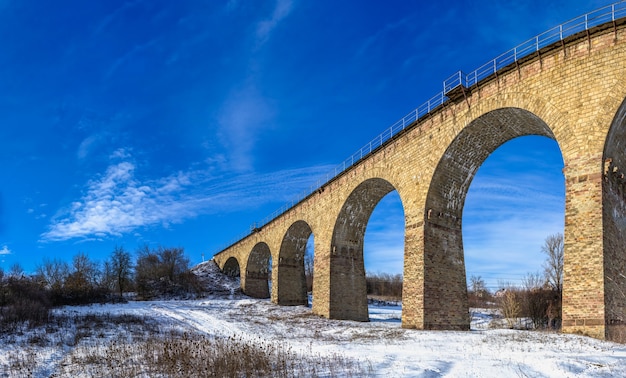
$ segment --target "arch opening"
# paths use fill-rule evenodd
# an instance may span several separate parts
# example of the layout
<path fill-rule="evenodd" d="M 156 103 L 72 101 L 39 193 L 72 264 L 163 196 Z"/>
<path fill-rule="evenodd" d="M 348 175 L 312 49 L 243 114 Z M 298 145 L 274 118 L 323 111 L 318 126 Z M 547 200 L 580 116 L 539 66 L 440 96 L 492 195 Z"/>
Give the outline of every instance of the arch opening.
<path fill-rule="evenodd" d="M 605 144 L 603 156 L 602 196 L 603 240 L 605 300 L 605 322 L 606 326 L 605 335 L 607 339 L 624 341 L 626 337 L 626 100 L 624 100 L 617 113 L 610 128 Z"/>
<path fill-rule="evenodd" d="M 282 241 L 278 257 L 277 276 L 278 283 L 277 288 L 276 302 L 280 305 L 308 305 L 307 284 L 305 262 L 308 242 L 312 235 L 312 231 L 309 225 L 303 221 L 297 221 L 289 227 Z"/>
<path fill-rule="evenodd" d="M 240 266 L 238 260 L 234 257 L 230 257 L 225 263 L 222 272 L 227 275 L 231 277 L 240 277 Z"/>
<path fill-rule="evenodd" d="M 366 274 L 368 300 L 398 303 L 402 298 L 404 255 L 405 216 L 400 197 L 398 192 L 394 190 L 383 197 L 374 209 L 368 221 L 364 239 L 364 255 Z"/>
<path fill-rule="evenodd" d="M 396 189 L 387 181 L 380 178 L 373 178 L 365 181 L 355 188 L 344 203 L 334 226 L 331 244 L 330 271 L 330 296 L 329 317 L 335 319 L 344 319 L 360 321 L 369 321 L 367 298 L 367 290 L 364 260 L 364 241 L 366 228 L 370 217 L 377 204 L 389 193 Z"/>
<path fill-rule="evenodd" d="M 521 136 L 537 135 L 555 139 L 553 133 L 543 120 L 527 110 L 516 108 L 503 108 L 483 114 L 465 127 L 446 149 L 435 170 L 426 198 L 424 218 L 424 273 L 423 304 L 424 312 L 423 325 L 424 329 L 451 329 L 468 330 L 470 325 L 468 306 L 468 297 L 462 229 L 463 210 L 469 187 L 479 168 L 491 153 L 506 142 Z"/>
<path fill-rule="evenodd" d="M 553 140 L 542 136 L 522 136 L 506 142 L 495 150 L 482 164 L 469 188 L 463 212 L 462 226 L 463 242 L 469 301 L 469 307 L 483 308 L 497 302 L 506 290 L 514 290 L 519 307 L 519 321 L 515 322 L 515 327 L 540 328 L 559 328 L 560 322 L 562 276 L 562 265 L 559 274 L 552 274 L 557 265 L 546 265 L 548 254 L 541 252 L 548 239 L 555 242 L 553 252 L 562 252 L 565 214 L 565 183 L 563 173 L 563 158 L 557 143 Z M 550 266 L 551 280 L 546 275 L 545 266 Z"/>
<path fill-rule="evenodd" d="M 257 298 L 270 298 L 271 268 L 271 253 L 269 247 L 266 243 L 260 242 L 252 250 L 249 256 L 246 268 L 245 286 L 244 289 L 245 294 Z"/>

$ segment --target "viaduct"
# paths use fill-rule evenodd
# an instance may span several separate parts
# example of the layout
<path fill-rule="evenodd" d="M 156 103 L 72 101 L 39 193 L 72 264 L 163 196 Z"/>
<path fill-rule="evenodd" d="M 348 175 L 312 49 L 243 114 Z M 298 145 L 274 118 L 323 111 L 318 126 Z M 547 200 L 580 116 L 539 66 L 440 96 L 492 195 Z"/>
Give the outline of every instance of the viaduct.
<path fill-rule="evenodd" d="M 378 145 L 351 160 L 346 168 L 294 205 L 213 257 L 223 272 L 240 272 L 242 290 L 249 296 L 269 298 L 268 277 L 271 262 L 271 301 L 279 305 L 299 305 L 307 303 L 303 260 L 309 236 L 314 235 L 313 313 L 332 319 L 368 320 L 363 252 L 364 234 L 369 217 L 380 200 L 390 192 L 397 191 L 403 205 L 405 222 L 402 327 L 435 330 L 468 330 L 470 323 L 462 235 L 463 206 L 470 183 L 484 160 L 501 145 L 514 138 L 530 135 L 540 135 L 556 140 L 563 156 L 565 185 L 564 275 L 562 313 L 562 331 L 610 339 L 613 327 L 626 324 L 626 21 L 626 4 L 620 2 L 557 27 L 508 52 L 469 75 L 460 73 L 445 82 L 443 94 L 416 110 L 391 129 Z"/>

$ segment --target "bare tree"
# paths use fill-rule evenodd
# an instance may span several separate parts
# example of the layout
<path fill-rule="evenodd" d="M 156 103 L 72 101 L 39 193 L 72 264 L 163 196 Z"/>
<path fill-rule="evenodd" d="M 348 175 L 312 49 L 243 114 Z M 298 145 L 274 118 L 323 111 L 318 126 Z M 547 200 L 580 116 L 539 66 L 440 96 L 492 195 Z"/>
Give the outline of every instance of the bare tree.
<path fill-rule="evenodd" d="M 522 285 L 526 291 L 533 291 L 545 288 L 546 284 L 546 279 L 539 273 L 529 273 L 524 277 L 522 279 Z"/>
<path fill-rule="evenodd" d="M 306 281 L 307 291 L 308 292 L 312 291 L 313 280 L 314 268 L 314 257 L 312 251 L 307 244 L 305 252 L 304 259 L 305 277 Z"/>
<path fill-rule="evenodd" d="M 45 259 L 43 263 L 36 268 L 36 277 L 45 288 L 58 292 L 61 290 L 66 279 L 69 274 L 69 267 L 67 262 L 56 259 L 53 260 Z"/>
<path fill-rule="evenodd" d="M 477 296 L 478 297 L 482 297 L 486 294 L 487 290 L 485 282 L 481 277 L 482 276 L 471 276 L 470 279 L 470 292 Z"/>
<path fill-rule="evenodd" d="M 105 265 L 105 269 L 110 276 L 113 283 L 118 292 L 120 297 L 122 297 L 124 290 L 130 285 L 132 276 L 132 270 L 131 255 L 122 247 L 118 247 L 116 246 L 109 261 Z"/>
<path fill-rule="evenodd" d="M 545 240 L 544 244 L 541 248 L 542 252 L 548 256 L 544 264 L 545 275 L 548 283 L 554 290 L 560 293 L 562 291 L 563 279 L 564 251 L 564 242 L 563 235 L 559 233 L 559 234 L 550 235 Z"/>
<path fill-rule="evenodd" d="M 73 257 L 70 272 L 65 278 L 63 291 L 69 304 L 77 304 L 88 303 L 93 300 L 96 293 L 97 284 L 100 273 L 97 263 L 91 261 L 85 253 L 80 252 Z M 97 293 L 98 297 L 101 294 Z"/>

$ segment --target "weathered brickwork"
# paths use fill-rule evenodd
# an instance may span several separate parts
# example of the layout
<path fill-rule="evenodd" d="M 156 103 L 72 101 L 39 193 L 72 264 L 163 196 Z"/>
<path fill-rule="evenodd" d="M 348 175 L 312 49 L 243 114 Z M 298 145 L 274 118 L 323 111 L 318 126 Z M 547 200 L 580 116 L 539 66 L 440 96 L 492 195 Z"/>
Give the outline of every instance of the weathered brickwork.
<path fill-rule="evenodd" d="M 606 311 L 605 322 L 607 326 L 607 336 L 611 337 L 613 328 L 626 325 L 626 174 L 626 101 L 620 108 L 611 128 L 604 153 L 603 192 L 604 257 L 607 262 L 605 268 Z"/>
<path fill-rule="evenodd" d="M 386 194 L 395 190 L 401 199 L 405 218 L 405 240 L 402 326 L 407 328 L 426 329 L 469 329 L 469 319 L 462 236 L 462 219 L 465 197 L 475 173 L 487 157 L 502 144 L 514 138 L 527 135 L 542 135 L 556 140 L 563 156 L 566 195 L 565 214 L 565 253 L 563 311 L 563 330 L 605 339 L 611 325 L 625 320 L 626 266 L 626 205 L 623 176 L 626 166 L 626 104 L 626 30 L 621 26 L 572 39 L 499 73 L 450 102 L 264 227 L 215 256 L 220 267 L 224 267 L 229 258 L 235 258 L 240 266 L 242 289 L 249 295 L 267 297 L 267 267 L 272 256 L 272 302 L 287 305 L 304 303 L 303 280 L 303 253 L 307 238 L 314 234 L 315 261 L 313 312 L 329 318 L 367 320 L 363 258 L 363 239 L 366 226 L 373 209 Z"/>

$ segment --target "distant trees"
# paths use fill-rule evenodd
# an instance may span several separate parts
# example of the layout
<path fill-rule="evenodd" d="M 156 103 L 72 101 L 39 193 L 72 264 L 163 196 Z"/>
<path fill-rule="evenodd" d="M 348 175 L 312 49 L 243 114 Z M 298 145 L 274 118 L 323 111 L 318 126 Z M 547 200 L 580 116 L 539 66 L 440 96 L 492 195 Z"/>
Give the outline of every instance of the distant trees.
<path fill-rule="evenodd" d="M 137 294 L 142 298 L 147 299 L 162 295 L 177 295 L 187 292 L 197 292 L 199 289 L 199 284 L 195 276 L 189 270 L 189 260 L 185 257 L 183 248 L 166 248 L 160 247 L 155 250 L 145 246 L 138 253 L 137 262 L 135 268 L 135 281 Z"/>
<path fill-rule="evenodd" d="M 92 260 L 86 253 L 81 252 L 72 257 L 71 264 L 65 261 L 45 259 L 36 269 L 34 274 L 26 274 L 19 265 L 14 265 L 8 273 L 0 268 L 0 332 L 17 324 L 26 321 L 35 324 L 43 322 L 48 318 L 49 310 L 54 306 L 71 305 L 117 301 L 127 291 L 135 289 L 139 298 L 146 299 L 167 295 L 185 296 L 198 294 L 201 290 L 200 282 L 189 267 L 189 261 L 182 248 L 163 248 L 151 249 L 146 246 L 139 250 L 136 267 L 133 267 L 132 255 L 122 247 L 115 247 L 109 258 L 102 264 Z"/>
<path fill-rule="evenodd" d="M 481 276 L 471 276 L 469 285 L 468 290 L 468 296 L 470 307 L 489 307 L 490 302 L 492 302 L 492 298 L 490 293 L 486 286 L 485 282 Z"/>
<path fill-rule="evenodd" d="M 403 279 L 401 274 L 394 275 L 385 273 L 379 273 L 377 274 L 367 274 L 366 279 L 367 295 L 381 297 L 385 299 L 396 300 L 402 300 L 402 293 Z"/>

